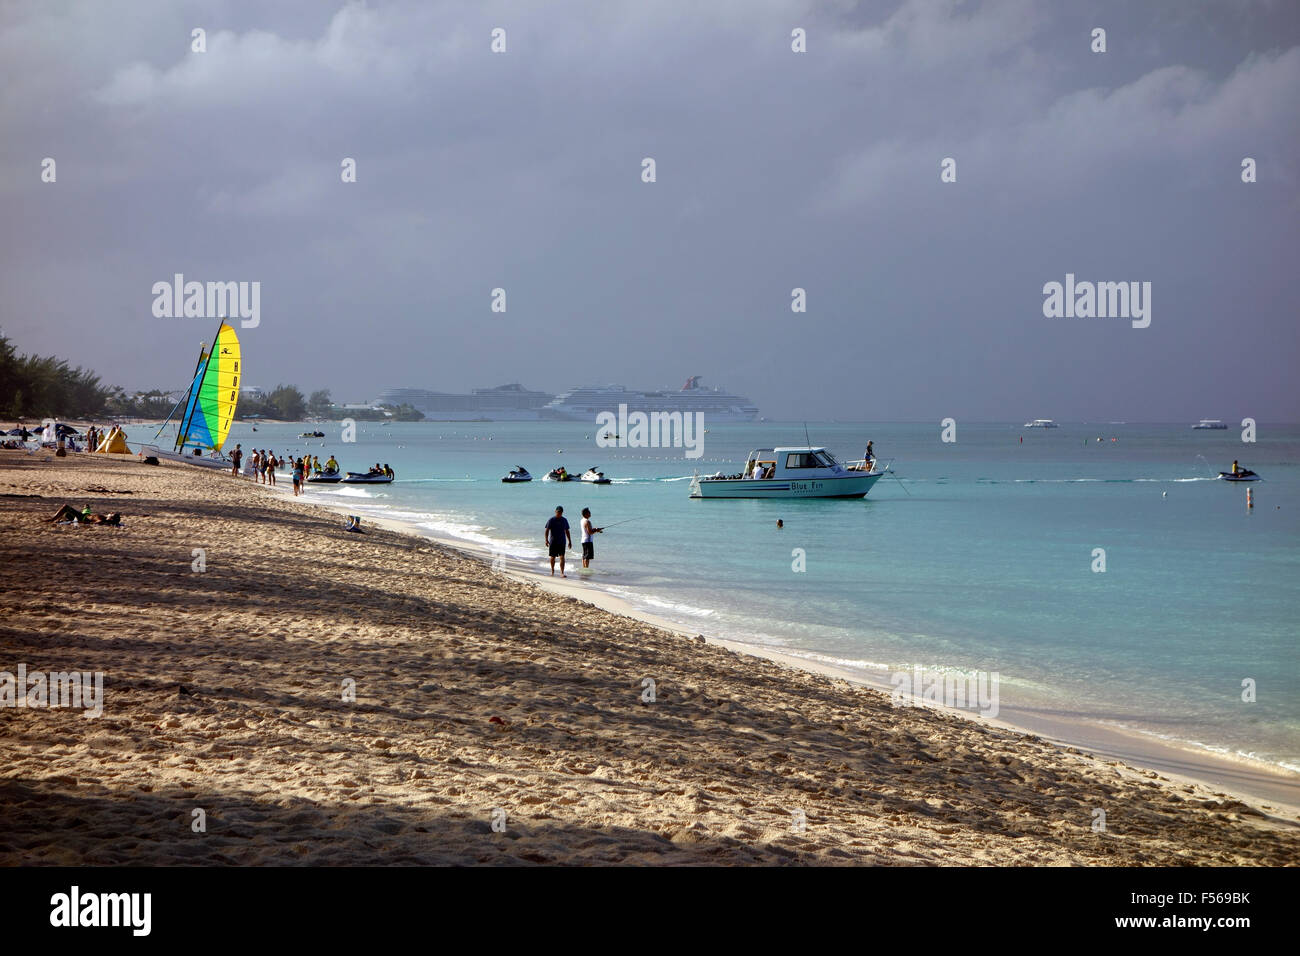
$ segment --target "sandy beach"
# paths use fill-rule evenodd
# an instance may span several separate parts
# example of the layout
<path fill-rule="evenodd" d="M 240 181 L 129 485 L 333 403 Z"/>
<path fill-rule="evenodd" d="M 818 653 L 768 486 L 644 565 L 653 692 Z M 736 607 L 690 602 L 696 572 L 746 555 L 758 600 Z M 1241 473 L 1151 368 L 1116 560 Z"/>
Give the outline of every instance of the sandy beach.
<path fill-rule="evenodd" d="M 103 671 L 104 713 L 92 719 L 73 709 L 1 708 L 0 864 L 553 864 L 1294 865 L 1300 861 L 1300 812 L 1282 801 L 1250 799 L 965 717 L 917 707 L 897 708 L 878 690 L 747 654 L 592 605 L 576 584 L 557 594 L 431 540 L 368 524 L 364 534 L 348 534 L 336 514 L 223 474 L 121 458 L 0 451 L 1 572 L 8 611 L 0 631 L 0 671 Z M 45 522 L 63 503 L 124 516 L 120 528 Z"/>

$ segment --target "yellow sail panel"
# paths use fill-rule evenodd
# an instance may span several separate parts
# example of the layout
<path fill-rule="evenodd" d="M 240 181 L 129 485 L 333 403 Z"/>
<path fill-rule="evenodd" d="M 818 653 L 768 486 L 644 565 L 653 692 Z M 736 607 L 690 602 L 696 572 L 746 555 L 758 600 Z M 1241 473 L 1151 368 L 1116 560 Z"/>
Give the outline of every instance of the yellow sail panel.
<path fill-rule="evenodd" d="M 222 323 L 211 352 L 200 395 L 200 404 L 209 429 L 213 448 L 221 450 L 229 433 L 238 400 L 240 381 L 242 376 L 240 346 L 235 330 L 229 325 Z"/>

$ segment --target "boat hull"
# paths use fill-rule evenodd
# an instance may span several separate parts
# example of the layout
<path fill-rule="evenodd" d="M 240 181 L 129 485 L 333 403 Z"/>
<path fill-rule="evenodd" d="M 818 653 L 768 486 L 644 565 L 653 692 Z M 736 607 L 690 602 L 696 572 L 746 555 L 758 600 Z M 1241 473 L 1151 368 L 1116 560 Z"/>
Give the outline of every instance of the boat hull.
<path fill-rule="evenodd" d="M 371 476 L 355 473 L 349 473 L 347 477 L 343 478 L 340 483 L 349 484 L 387 484 L 392 482 L 393 478 L 385 475 Z"/>
<path fill-rule="evenodd" d="M 1221 480 L 1233 482 L 1251 482 L 1261 480 L 1259 476 L 1255 474 L 1245 475 L 1233 475 L 1230 473 L 1221 472 L 1218 477 Z"/>
<path fill-rule="evenodd" d="M 874 484 L 883 476 L 883 472 L 810 479 L 705 479 L 697 477 L 691 483 L 690 498 L 752 498 L 788 499 L 795 498 L 861 498 L 866 496 Z"/>
<path fill-rule="evenodd" d="M 153 445 L 144 444 L 140 446 L 140 454 L 146 457 L 152 456 L 162 460 L 171 461 L 206 468 L 211 470 L 230 471 L 234 464 L 229 460 L 223 459 L 214 459 L 203 456 L 184 455 L 173 451 L 165 451 Z"/>

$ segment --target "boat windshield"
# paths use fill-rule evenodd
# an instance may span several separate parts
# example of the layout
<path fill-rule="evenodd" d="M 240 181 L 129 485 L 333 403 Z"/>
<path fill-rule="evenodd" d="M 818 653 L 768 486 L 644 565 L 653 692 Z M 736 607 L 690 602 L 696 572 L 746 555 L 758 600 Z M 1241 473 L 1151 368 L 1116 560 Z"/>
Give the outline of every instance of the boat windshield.
<path fill-rule="evenodd" d="M 786 469 L 826 468 L 831 467 L 832 462 L 824 452 L 817 451 L 815 452 L 792 452 L 787 454 Z"/>

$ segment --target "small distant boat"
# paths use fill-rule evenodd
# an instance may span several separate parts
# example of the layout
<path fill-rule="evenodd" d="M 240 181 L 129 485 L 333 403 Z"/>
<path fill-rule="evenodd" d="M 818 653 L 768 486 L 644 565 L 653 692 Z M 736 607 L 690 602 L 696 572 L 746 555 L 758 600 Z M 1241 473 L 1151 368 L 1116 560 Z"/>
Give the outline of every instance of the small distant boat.
<path fill-rule="evenodd" d="M 522 465 L 511 471 L 501 479 L 502 483 L 521 483 L 533 481 L 533 477 Z"/>
<path fill-rule="evenodd" d="M 881 470 L 866 471 L 864 461 L 840 463 L 823 447 L 798 446 L 775 448 L 760 448 L 750 452 L 742 472 L 736 475 L 694 476 L 690 486 L 690 498 L 863 498 L 885 472 Z"/>
<path fill-rule="evenodd" d="M 307 477 L 306 481 L 310 483 L 338 483 L 344 479 L 342 475 L 338 470 L 322 472 L 313 474 Z"/>
<path fill-rule="evenodd" d="M 1229 427 L 1220 420 L 1212 420 L 1204 419 L 1192 426 L 1192 430 L 1225 430 Z"/>
<path fill-rule="evenodd" d="M 564 482 L 576 480 L 571 474 L 561 468 L 551 470 L 545 477 L 544 480 L 551 481 Z"/>
<path fill-rule="evenodd" d="M 1239 482 L 1246 481 L 1256 481 L 1261 480 L 1260 476 L 1248 469 L 1240 469 L 1235 474 L 1231 472 L 1220 472 L 1218 476 L 1220 480 Z"/>
<path fill-rule="evenodd" d="M 1043 428 L 1047 429 L 1060 427 L 1052 420 L 1048 419 L 1038 419 L 1025 423 L 1024 428 Z"/>
<path fill-rule="evenodd" d="M 301 433 L 299 437 L 302 438 L 317 437 L 315 438 L 325 437 L 323 432 L 319 431 L 315 431 L 311 432 L 307 432 Z"/>
<path fill-rule="evenodd" d="M 352 484 L 382 484 L 391 483 L 395 478 L 395 474 L 386 474 L 382 472 L 370 472 L 364 473 L 348 472 L 346 477 L 341 480 L 341 483 Z"/>
<path fill-rule="evenodd" d="M 580 476 L 580 481 L 601 485 L 606 485 L 611 484 L 611 479 L 605 477 L 603 472 L 599 472 L 594 466 Z"/>

